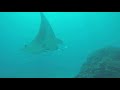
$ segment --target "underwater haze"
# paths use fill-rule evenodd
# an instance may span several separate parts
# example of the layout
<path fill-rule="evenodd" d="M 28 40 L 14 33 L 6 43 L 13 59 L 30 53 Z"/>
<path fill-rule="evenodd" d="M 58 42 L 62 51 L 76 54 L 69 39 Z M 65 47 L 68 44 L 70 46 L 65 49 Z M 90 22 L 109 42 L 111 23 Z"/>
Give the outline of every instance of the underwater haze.
<path fill-rule="evenodd" d="M 43 13 L 49 22 L 54 32 L 56 37 L 62 40 L 63 44 L 63 45 L 60 46 L 58 50 L 40 53 L 38 54 L 27 53 L 22 50 L 25 46 L 29 44 L 36 36 L 39 31 L 41 23 L 41 21 L 40 12 L 0 12 L 0 78 L 74 78 L 79 72 L 81 67 L 90 53 L 91 53 L 98 49 L 108 46 L 120 46 L 120 13 L 118 12 L 43 12 Z"/>

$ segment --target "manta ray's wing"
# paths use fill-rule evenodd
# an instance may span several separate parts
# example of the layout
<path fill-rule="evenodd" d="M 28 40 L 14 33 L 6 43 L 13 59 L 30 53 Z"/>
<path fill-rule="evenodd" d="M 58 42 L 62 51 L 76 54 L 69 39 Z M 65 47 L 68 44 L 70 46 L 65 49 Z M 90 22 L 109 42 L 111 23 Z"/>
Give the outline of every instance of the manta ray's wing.
<path fill-rule="evenodd" d="M 24 50 L 35 53 L 47 51 L 57 50 L 58 48 L 58 44 L 62 43 L 63 42 L 59 39 L 57 39 L 54 33 L 50 24 L 42 12 L 41 15 L 41 26 L 39 31 L 37 35 L 33 41 L 28 45 L 24 48 Z"/>

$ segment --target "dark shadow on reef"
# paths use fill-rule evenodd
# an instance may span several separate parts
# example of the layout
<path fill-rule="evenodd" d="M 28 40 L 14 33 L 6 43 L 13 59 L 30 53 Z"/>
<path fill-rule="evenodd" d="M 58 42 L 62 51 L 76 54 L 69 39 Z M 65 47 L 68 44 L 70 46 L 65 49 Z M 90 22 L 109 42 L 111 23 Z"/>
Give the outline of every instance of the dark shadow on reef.
<path fill-rule="evenodd" d="M 118 47 L 106 47 L 101 49 L 100 49 L 96 51 L 89 56 L 86 61 L 81 68 L 79 74 L 74 78 L 120 78 L 120 48 Z"/>

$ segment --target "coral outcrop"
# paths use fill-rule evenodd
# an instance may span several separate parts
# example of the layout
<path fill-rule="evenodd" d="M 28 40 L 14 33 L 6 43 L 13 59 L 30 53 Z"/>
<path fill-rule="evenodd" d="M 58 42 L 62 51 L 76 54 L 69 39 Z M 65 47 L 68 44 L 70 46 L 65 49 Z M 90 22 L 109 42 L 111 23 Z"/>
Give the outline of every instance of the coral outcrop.
<path fill-rule="evenodd" d="M 89 56 L 86 61 L 82 66 L 79 73 L 76 77 L 77 78 L 120 78 L 120 48 L 116 47 L 107 47 L 100 49 L 96 51 Z"/>

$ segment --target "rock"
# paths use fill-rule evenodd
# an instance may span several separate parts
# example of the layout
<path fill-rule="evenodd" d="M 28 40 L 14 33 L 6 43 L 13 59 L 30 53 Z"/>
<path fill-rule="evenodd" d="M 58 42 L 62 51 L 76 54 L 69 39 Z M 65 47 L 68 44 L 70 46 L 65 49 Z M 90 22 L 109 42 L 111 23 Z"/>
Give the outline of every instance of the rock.
<path fill-rule="evenodd" d="M 101 49 L 100 49 L 96 51 L 89 56 L 86 61 L 82 66 L 79 73 L 75 78 L 120 78 L 120 48 L 116 47 L 106 47 Z"/>

